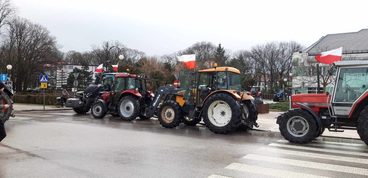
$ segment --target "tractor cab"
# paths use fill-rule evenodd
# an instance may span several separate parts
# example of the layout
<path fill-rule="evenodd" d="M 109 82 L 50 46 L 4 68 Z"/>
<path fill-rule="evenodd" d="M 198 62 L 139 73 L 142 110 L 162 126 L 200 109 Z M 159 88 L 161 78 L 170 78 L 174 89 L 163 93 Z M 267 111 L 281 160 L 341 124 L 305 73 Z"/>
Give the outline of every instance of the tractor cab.
<path fill-rule="evenodd" d="M 240 72 L 238 69 L 230 67 L 216 67 L 214 68 L 206 69 L 198 71 L 198 79 L 197 84 L 196 103 L 200 106 L 202 106 L 204 101 L 212 92 L 219 91 L 241 91 L 240 76 Z"/>
<path fill-rule="evenodd" d="M 332 96 L 332 100 L 331 104 L 332 110 L 332 115 L 340 117 L 344 117 L 348 118 L 353 116 L 354 110 L 357 109 L 360 111 L 363 109 L 358 107 L 360 103 L 364 100 L 367 94 L 368 80 L 368 61 L 363 61 L 359 62 L 353 61 L 342 61 L 335 63 L 335 65 L 337 72 L 336 80 L 334 90 Z"/>

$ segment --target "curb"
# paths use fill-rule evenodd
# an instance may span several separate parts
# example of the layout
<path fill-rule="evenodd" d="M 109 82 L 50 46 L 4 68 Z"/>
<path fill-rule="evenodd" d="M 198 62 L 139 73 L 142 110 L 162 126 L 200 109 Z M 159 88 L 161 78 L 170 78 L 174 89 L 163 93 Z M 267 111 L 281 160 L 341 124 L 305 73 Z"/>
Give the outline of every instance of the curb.
<path fill-rule="evenodd" d="M 365 144 L 364 142 L 359 139 L 353 138 L 338 137 L 328 136 L 321 136 L 317 138 L 316 139 L 316 140 L 323 141 L 337 142 L 350 143 L 361 144 Z M 276 132 L 268 130 L 253 129 L 248 131 L 248 134 L 256 136 L 260 136 L 274 138 L 284 139 L 282 135 L 278 132 Z"/>

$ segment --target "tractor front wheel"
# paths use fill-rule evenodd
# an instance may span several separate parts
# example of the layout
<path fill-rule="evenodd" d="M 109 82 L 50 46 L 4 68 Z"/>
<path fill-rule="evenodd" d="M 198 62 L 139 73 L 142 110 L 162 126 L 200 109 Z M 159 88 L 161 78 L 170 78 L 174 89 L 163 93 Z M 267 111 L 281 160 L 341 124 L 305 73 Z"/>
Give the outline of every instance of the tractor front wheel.
<path fill-rule="evenodd" d="M 368 106 L 366 106 L 361 112 L 358 119 L 357 130 L 358 133 L 362 141 L 364 141 L 368 146 Z"/>
<path fill-rule="evenodd" d="M 158 119 L 161 125 L 166 128 L 172 128 L 176 127 L 181 123 L 183 115 L 182 117 L 182 115 L 180 107 L 175 101 L 169 100 L 162 104 L 162 105 L 160 108 L 158 116 Z"/>
<path fill-rule="evenodd" d="M 287 112 L 279 116 L 280 123 L 279 124 L 279 129 L 282 136 L 289 141 L 293 143 L 301 143 L 299 144 L 307 143 L 311 141 L 317 136 L 320 131 L 317 126 L 316 120 L 307 112 L 300 109 L 296 109 L 294 110 L 290 110 Z"/>
<path fill-rule="evenodd" d="M 106 114 L 107 113 L 107 109 L 106 105 L 102 102 L 100 101 L 98 101 L 94 103 L 93 104 L 91 108 L 91 113 L 93 117 L 99 119 L 103 118 Z"/>
<path fill-rule="evenodd" d="M 205 125 L 209 128 L 212 132 L 220 134 L 225 134 L 236 130 L 240 126 L 241 122 L 241 108 L 238 102 L 231 96 L 223 93 L 219 93 L 212 96 L 206 101 L 205 106 L 203 112 L 204 113 L 203 117 Z"/>

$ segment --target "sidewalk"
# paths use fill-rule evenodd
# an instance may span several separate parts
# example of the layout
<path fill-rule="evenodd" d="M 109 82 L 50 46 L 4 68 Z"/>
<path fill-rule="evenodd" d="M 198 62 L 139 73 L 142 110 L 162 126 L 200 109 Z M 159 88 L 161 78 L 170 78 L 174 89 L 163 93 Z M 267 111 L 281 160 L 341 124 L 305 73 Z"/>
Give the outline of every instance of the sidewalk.
<path fill-rule="evenodd" d="M 43 105 L 33 104 L 14 103 L 14 111 L 43 111 L 44 109 Z M 53 105 L 45 105 L 45 110 L 49 110 L 47 111 L 54 110 L 71 110 L 71 108 L 65 108 L 57 107 Z"/>
<path fill-rule="evenodd" d="M 284 112 L 270 112 L 267 114 L 260 114 L 258 115 L 258 119 L 257 121 L 260 127 L 255 129 L 263 132 L 260 133 L 260 134 L 272 136 L 277 137 L 283 137 L 280 135 L 278 123 L 277 125 L 276 123 L 276 119 L 279 115 L 283 113 Z M 327 139 L 327 140 L 331 139 L 335 139 L 334 141 L 341 139 L 345 141 L 349 139 L 353 142 L 362 142 L 356 130 L 344 130 L 344 132 L 331 132 L 326 129 L 322 135 L 322 139 Z M 352 140 L 357 140 L 355 141 Z"/>

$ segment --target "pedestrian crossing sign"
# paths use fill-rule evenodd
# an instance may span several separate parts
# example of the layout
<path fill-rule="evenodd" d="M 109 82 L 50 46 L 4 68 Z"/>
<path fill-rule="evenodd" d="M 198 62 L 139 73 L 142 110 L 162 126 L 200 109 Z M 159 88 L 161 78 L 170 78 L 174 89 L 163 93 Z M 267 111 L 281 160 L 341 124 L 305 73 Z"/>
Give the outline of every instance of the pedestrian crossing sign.
<path fill-rule="evenodd" d="M 41 83 L 40 88 L 43 89 L 47 89 L 47 85 L 48 87 L 47 83 Z"/>
<path fill-rule="evenodd" d="M 48 76 L 45 74 L 41 74 L 39 77 L 39 81 L 42 83 L 44 83 L 48 82 Z"/>

